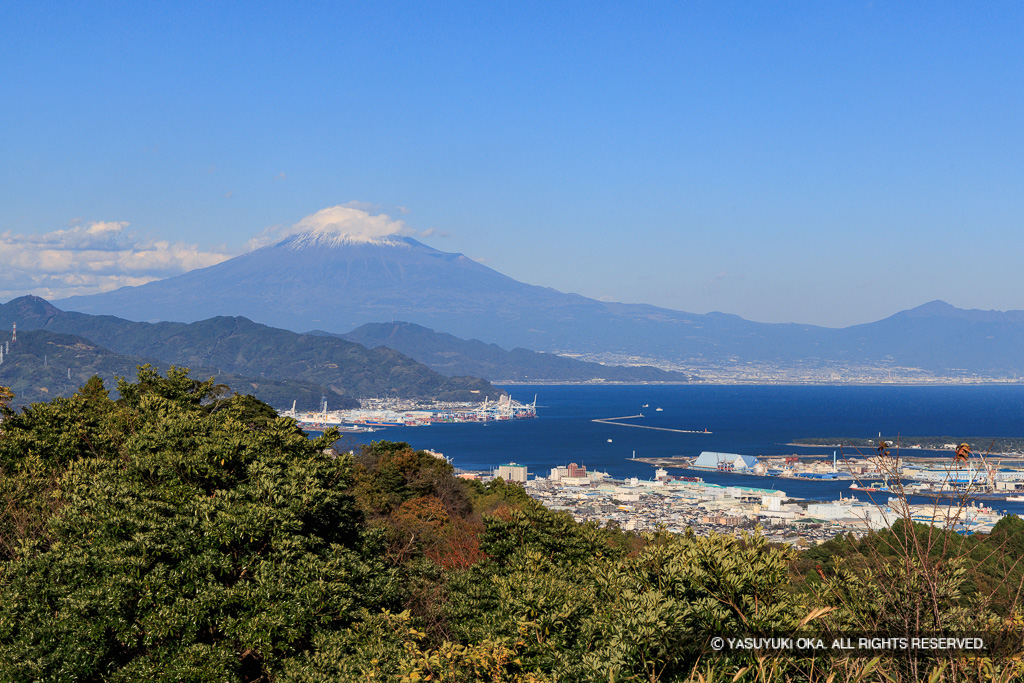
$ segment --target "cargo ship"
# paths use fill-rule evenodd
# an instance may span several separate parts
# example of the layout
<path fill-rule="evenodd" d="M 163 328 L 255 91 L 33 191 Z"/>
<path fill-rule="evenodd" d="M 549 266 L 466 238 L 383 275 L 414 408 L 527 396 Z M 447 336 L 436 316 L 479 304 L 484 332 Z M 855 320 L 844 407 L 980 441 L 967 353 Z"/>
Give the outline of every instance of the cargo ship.
<path fill-rule="evenodd" d="M 357 425 L 331 421 L 313 420 L 308 420 L 300 418 L 296 418 L 297 423 L 303 430 L 318 431 L 322 431 L 331 428 L 335 428 L 342 432 L 351 433 L 368 433 L 378 431 L 369 426 Z"/>
<path fill-rule="evenodd" d="M 866 486 L 862 485 L 857 482 L 853 482 L 849 487 L 851 490 L 865 492 L 892 492 L 889 486 L 880 482 L 874 482 Z"/>

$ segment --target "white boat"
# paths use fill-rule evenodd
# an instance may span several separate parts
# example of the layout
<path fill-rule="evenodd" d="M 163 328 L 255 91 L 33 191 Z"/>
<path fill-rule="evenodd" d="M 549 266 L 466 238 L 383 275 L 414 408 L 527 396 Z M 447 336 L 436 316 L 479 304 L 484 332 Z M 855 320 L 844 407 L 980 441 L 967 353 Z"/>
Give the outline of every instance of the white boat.
<path fill-rule="evenodd" d="M 664 410 L 660 407 L 658 407 L 657 409 L 656 407 L 656 412 L 661 412 Z"/>

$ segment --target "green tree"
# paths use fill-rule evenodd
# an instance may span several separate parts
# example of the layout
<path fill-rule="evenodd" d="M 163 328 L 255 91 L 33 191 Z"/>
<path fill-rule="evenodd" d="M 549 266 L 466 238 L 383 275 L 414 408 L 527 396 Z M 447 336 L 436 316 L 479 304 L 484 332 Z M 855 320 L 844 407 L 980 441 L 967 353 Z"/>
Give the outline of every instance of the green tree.
<path fill-rule="evenodd" d="M 91 382 L 72 398 L 36 405 L 5 421 L 0 454 L 8 494 L 19 486 L 29 489 L 6 510 L 3 524 L 12 534 L 0 573 L 0 676 L 13 680 L 142 680 L 254 680 L 275 674 L 291 658 L 309 649 L 317 633 L 346 629 L 360 609 L 397 605 L 400 593 L 395 572 L 383 562 L 380 534 L 364 532 L 349 490 L 352 462 L 330 448 L 336 432 L 311 442 L 289 419 L 266 420 L 255 426 L 251 401 L 236 398 L 210 411 L 205 404 L 213 383 L 192 381 L 185 370 L 172 370 L 165 379 L 143 366 L 137 383 L 119 382 L 120 400 L 111 401 L 99 383 Z M 24 512 L 38 521 L 31 528 L 13 519 Z"/>

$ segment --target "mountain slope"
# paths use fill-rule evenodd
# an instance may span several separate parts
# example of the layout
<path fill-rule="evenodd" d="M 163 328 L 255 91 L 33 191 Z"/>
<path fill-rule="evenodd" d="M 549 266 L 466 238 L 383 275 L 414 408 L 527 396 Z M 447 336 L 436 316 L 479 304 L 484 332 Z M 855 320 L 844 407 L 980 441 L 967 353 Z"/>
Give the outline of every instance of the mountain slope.
<path fill-rule="evenodd" d="M 252 377 L 262 380 L 293 380 L 325 387 L 330 396 L 346 398 L 397 396 L 412 398 L 436 397 L 453 400 L 481 400 L 486 396 L 495 398 L 503 393 L 483 380 L 469 377 L 448 378 L 397 352 L 386 348 L 372 350 L 343 339 L 299 334 L 258 324 L 241 317 L 218 317 L 194 323 L 138 323 L 110 316 L 98 316 L 62 311 L 38 297 L 22 297 L 0 307 L 0 325 L 7 327 L 15 321 L 22 330 L 41 329 L 78 335 L 117 353 L 154 358 L 181 366 L 216 368 L 216 373 Z"/>
<path fill-rule="evenodd" d="M 838 330 L 807 325 L 757 323 L 723 313 L 693 314 L 643 305 L 609 303 L 521 283 L 461 255 L 442 252 L 405 237 L 361 240 L 311 233 L 297 235 L 214 266 L 142 286 L 60 301 L 62 307 L 93 313 L 110 313 L 137 320 L 159 318 L 192 321 L 230 314 L 297 331 L 319 329 L 341 334 L 368 323 L 402 320 L 467 339 L 548 352 L 608 353 L 655 358 L 716 372 L 745 363 L 777 368 L 870 367 L 902 366 L 955 375 L 977 373 L 1010 376 L 1024 372 L 1024 312 L 962 311 L 936 301 L 873 323 Z"/>
<path fill-rule="evenodd" d="M 464 340 L 449 334 L 437 332 L 412 323 L 368 323 L 342 337 L 371 348 L 385 346 L 400 352 L 447 376 L 470 375 L 478 376 L 494 381 L 577 381 L 602 380 L 616 382 L 685 382 L 692 378 L 682 373 L 669 372 L 648 366 L 631 367 L 609 366 L 518 348 L 508 351 L 495 344 L 487 344 L 478 340 Z"/>
<path fill-rule="evenodd" d="M 60 396 L 69 396 L 94 375 L 101 376 L 109 389 L 113 387 L 115 376 L 134 377 L 136 366 L 146 361 L 117 354 L 80 337 L 41 330 L 20 332 L 12 349 L 10 343 L 11 334 L 0 334 L 0 342 L 4 343 L 5 353 L 0 368 L 0 385 L 11 387 L 15 394 L 16 405 L 48 400 Z"/>
<path fill-rule="evenodd" d="M 940 301 L 934 301 L 875 322 L 837 330 L 835 356 L 855 361 L 889 358 L 894 365 L 913 366 L 936 372 L 963 372 L 1006 374 L 1024 372 L 1024 311 L 988 311 L 959 309 Z"/>
<path fill-rule="evenodd" d="M 711 358 L 721 360 L 756 353 L 784 362 L 807 355 L 814 350 L 814 337 L 827 329 L 803 325 L 765 325 L 722 314 L 697 315 L 650 306 L 602 302 L 516 281 L 460 254 L 443 253 L 410 238 L 390 238 L 378 241 L 351 241 L 295 235 L 275 244 L 234 258 L 217 265 L 138 287 L 128 287 L 98 295 L 73 297 L 56 302 L 62 308 L 96 314 L 112 314 L 135 320 L 166 320 L 193 321 L 226 314 L 243 316 L 266 324 L 298 331 L 318 329 L 342 333 L 367 323 L 402 319 L 461 337 L 538 350 L 617 351 L 675 358 Z"/>
<path fill-rule="evenodd" d="M 99 376 L 110 391 L 115 388 L 118 377 L 134 379 L 138 365 L 149 364 L 164 374 L 169 364 L 154 359 L 118 354 L 81 337 L 39 329 L 20 332 L 12 347 L 10 334 L 0 334 L 5 350 L 3 361 L 0 365 L 0 386 L 10 387 L 15 393 L 15 406 L 70 396 L 93 375 Z M 257 379 L 223 373 L 207 368 L 193 366 L 191 376 L 203 380 L 213 378 L 219 383 L 229 385 L 236 393 L 251 394 L 273 405 L 290 405 L 293 400 L 311 409 L 319 405 L 322 396 L 329 391 L 326 387 L 308 382 L 262 378 Z M 341 404 L 339 396 L 334 401 Z M 359 403 L 350 401 L 353 407 Z"/>

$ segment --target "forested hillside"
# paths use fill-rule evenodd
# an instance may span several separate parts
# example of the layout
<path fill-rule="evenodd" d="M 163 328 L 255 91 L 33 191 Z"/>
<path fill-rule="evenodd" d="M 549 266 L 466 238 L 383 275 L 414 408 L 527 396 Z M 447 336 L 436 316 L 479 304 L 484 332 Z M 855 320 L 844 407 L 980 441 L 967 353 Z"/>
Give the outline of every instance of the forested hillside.
<path fill-rule="evenodd" d="M 303 409 L 319 408 L 321 394 L 329 398 L 331 408 L 357 406 L 356 399 L 374 397 L 429 398 L 459 401 L 481 401 L 486 397 L 493 400 L 505 392 L 476 377 L 446 377 L 390 348 L 372 349 L 340 338 L 299 334 L 254 323 L 246 318 L 218 317 L 189 324 L 168 322 L 152 323 L 135 322 L 114 317 L 61 311 L 39 297 L 25 296 L 0 305 L 0 325 L 8 329 L 16 323 L 22 333 L 38 329 L 80 337 L 119 355 L 155 359 L 160 363 L 202 369 L 206 376 L 214 375 L 248 387 L 279 408 L 289 407 L 295 399 Z M 280 391 L 293 385 L 316 388 L 294 392 Z"/>
<path fill-rule="evenodd" d="M 116 401 L 98 378 L 89 381 L 71 397 L 12 411 L 8 389 L 0 395 L 0 680 L 389 681 L 656 681 L 1013 680 L 1021 674 L 1021 615 L 1018 593 L 1024 538 L 1020 520 L 1008 517 L 990 537 L 963 539 L 921 526 L 905 525 L 861 540 L 839 539 L 802 555 L 752 536 L 637 535 L 575 522 L 565 513 L 546 510 L 515 485 L 459 480 L 447 462 L 402 443 L 378 442 L 350 454 L 335 450 L 336 432 L 311 441 L 290 418 L 279 418 L 270 407 L 246 395 L 229 396 L 177 369 L 165 377 L 143 367 L 136 382 L 120 382 Z M 715 651 L 714 637 L 764 636 L 830 638 L 856 634 L 893 637 L 915 634 L 983 634 L 985 652 L 866 656 L 833 651 Z"/>
<path fill-rule="evenodd" d="M 478 340 L 466 340 L 410 323 L 393 322 L 366 324 L 344 335 L 335 335 L 371 348 L 383 346 L 400 352 L 447 376 L 469 375 L 482 377 L 491 381 L 534 382 L 575 382 L 597 380 L 613 382 L 688 382 L 695 378 L 682 373 L 667 371 L 648 366 L 609 366 L 570 358 L 551 353 L 541 353 L 518 347 L 508 351 L 495 344 L 487 344 Z"/>
<path fill-rule="evenodd" d="M 98 376 L 113 387 L 117 377 L 132 377 L 139 365 L 147 365 L 165 372 L 172 364 L 149 358 L 119 354 L 81 337 L 40 329 L 21 332 L 12 348 L 9 335 L 0 334 L 0 342 L 4 342 L 5 353 L 0 368 L 0 384 L 10 387 L 16 393 L 15 405 L 22 406 L 59 397 L 68 397 L 92 376 Z M 217 384 L 251 395 L 275 406 L 288 406 L 294 401 L 300 406 L 311 408 L 319 406 L 323 396 L 330 396 L 332 408 L 359 407 L 359 400 L 339 396 L 324 385 L 301 380 L 266 377 L 248 377 L 222 372 L 220 368 L 195 367 L 195 375 L 214 379 Z"/>

